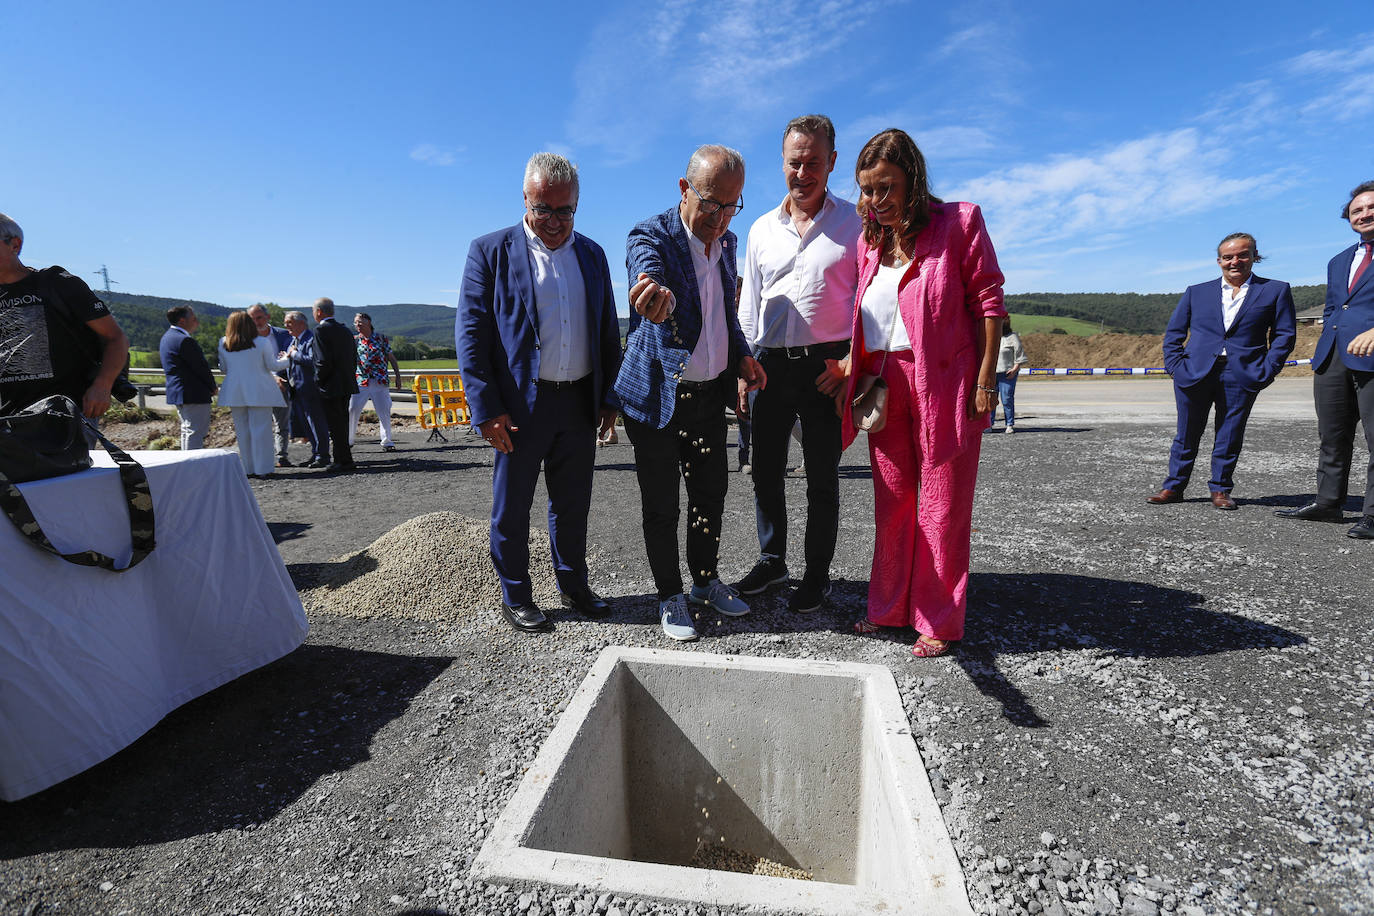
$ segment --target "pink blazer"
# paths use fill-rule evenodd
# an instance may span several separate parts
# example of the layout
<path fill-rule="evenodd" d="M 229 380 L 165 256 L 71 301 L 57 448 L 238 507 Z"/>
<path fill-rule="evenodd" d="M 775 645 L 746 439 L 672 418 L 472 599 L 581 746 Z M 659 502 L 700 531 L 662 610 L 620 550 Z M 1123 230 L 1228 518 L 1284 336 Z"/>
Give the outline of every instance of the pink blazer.
<path fill-rule="evenodd" d="M 982 355 L 977 346 L 977 329 L 983 318 L 1005 316 L 1003 277 L 979 207 L 963 201 L 933 206 L 931 220 L 916 238 L 914 258 L 900 281 L 898 297 L 900 313 L 912 344 L 916 382 L 917 445 L 927 464 L 942 465 L 973 444 L 990 424 L 990 416 L 970 420 L 968 411 Z M 868 247 L 861 237 L 858 252 L 859 281 L 852 325 L 852 369 L 847 385 L 845 404 L 852 402 L 854 386 L 867 358 L 860 303 L 880 264 L 880 250 Z M 849 409 L 843 415 L 843 445 L 847 448 L 857 435 Z"/>

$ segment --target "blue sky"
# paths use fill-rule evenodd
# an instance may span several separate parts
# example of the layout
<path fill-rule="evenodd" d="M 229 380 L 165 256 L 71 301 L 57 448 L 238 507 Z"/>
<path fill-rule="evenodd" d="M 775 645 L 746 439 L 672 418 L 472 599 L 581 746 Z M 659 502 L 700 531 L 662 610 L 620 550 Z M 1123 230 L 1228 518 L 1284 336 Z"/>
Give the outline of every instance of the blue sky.
<path fill-rule="evenodd" d="M 266 300 L 299 307 L 324 294 L 347 306 L 399 302 L 454 303 L 469 241 L 520 219 L 522 164 L 541 148 L 562 152 L 579 165 L 583 187 L 576 228 L 602 244 L 619 278 L 628 228 L 673 204 L 686 158 L 697 144 L 717 141 L 741 149 L 747 161 L 746 208 L 733 225 L 738 234 L 782 197 L 780 129 L 794 114 L 826 112 L 840 131 L 832 191 L 852 199 L 854 154 L 871 134 L 892 125 L 911 132 L 927 157 L 937 195 L 982 204 L 1012 292 L 1175 291 L 1217 275 L 1214 245 L 1231 230 L 1258 236 L 1265 274 L 1298 283 L 1324 283 L 1327 258 L 1355 239 L 1338 215 L 1350 187 L 1374 176 L 1374 27 L 1356 28 L 1360 3 L 1251 1 L 1240 5 L 965 2 L 573 3 L 82 3 L 53 0 L 7 7 L 1 210 L 22 223 L 29 265 L 60 263 L 98 287 L 95 272 L 105 263 L 121 291 L 208 300 L 235 307 Z"/>

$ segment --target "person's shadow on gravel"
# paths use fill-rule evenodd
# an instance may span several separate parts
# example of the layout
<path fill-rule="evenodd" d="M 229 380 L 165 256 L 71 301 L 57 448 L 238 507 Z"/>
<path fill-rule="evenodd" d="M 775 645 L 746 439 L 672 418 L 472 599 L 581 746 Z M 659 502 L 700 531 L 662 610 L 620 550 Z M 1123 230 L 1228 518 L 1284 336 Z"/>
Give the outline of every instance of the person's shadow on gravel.
<path fill-rule="evenodd" d="M 0 861 L 58 850 L 111 847 L 130 848 L 232 830 L 251 830 L 273 818 L 327 774 L 344 771 L 370 758 L 369 748 L 378 730 L 407 711 L 414 699 L 454 660 L 449 657 L 408 656 L 307 644 L 278 661 L 243 676 L 175 710 L 131 746 L 93 768 L 29 798 L 2 806 L 6 828 L 0 831 Z"/>
<path fill-rule="evenodd" d="M 1282 648 L 1305 643 L 1305 637 L 1286 629 L 1225 612 L 1202 609 L 1203 594 L 1132 581 L 1054 573 L 1034 574 L 974 574 L 970 575 L 968 632 L 953 656 L 982 694 L 1001 702 L 1004 717 L 1027 728 L 1049 726 L 1026 697 L 999 669 L 996 663 L 999 656 L 1052 652 L 1101 650 L 1112 656 L 1138 658 L 1180 658 L 1259 648 Z"/>

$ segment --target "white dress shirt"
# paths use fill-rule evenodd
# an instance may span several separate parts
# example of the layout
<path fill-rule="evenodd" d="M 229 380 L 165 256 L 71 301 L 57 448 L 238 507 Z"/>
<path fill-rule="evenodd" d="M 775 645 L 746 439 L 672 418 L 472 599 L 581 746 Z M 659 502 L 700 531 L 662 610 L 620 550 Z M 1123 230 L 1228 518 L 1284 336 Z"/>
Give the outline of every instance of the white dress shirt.
<path fill-rule="evenodd" d="M 571 381 L 583 378 L 592 372 L 585 287 L 574 248 L 572 235 L 556 249 L 549 249 L 526 222 L 522 220 L 528 247 L 536 304 L 539 350 L 539 379 L 547 381 Z"/>
<path fill-rule="evenodd" d="M 739 311 L 742 330 L 751 346 L 772 348 L 805 346 L 849 339 L 857 281 L 857 246 L 862 227 L 854 206 L 827 191 L 825 200 L 803 239 L 788 211 L 787 201 L 757 219 L 749 230 Z"/>
<path fill-rule="evenodd" d="M 712 244 L 711 254 L 707 254 L 704 243 L 689 231 L 687 235 L 702 309 L 702 328 L 696 347 L 682 374 L 684 380 L 696 382 L 714 379 L 728 368 L 729 334 L 724 293 L 719 265 L 721 254 L 721 246 L 718 240 Z"/>
<path fill-rule="evenodd" d="M 1223 276 L 1221 286 L 1221 300 L 1223 323 L 1223 331 L 1229 331 L 1237 317 L 1250 288 L 1250 277 L 1237 289 L 1230 286 L 1229 282 Z M 1225 348 L 1223 348 L 1220 355 L 1227 356 Z"/>
<path fill-rule="evenodd" d="M 900 281 L 910 264 L 887 267 L 880 265 L 864 295 L 862 303 L 862 316 L 865 348 L 869 351 L 884 351 L 895 352 L 912 349 L 908 332 L 899 312 L 898 291 Z"/>

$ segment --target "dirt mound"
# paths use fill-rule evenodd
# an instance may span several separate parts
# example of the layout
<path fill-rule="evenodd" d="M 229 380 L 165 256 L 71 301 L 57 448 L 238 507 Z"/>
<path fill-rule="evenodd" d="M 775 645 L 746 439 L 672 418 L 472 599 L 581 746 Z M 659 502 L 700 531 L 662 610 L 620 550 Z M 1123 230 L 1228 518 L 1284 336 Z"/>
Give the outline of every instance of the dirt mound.
<path fill-rule="evenodd" d="M 387 617 L 434 621 L 459 619 L 474 610 L 487 612 L 500 607 L 502 596 L 489 556 L 489 522 L 479 521 L 450 511 L 421 515 L 400 524 L 364 548 L 333 563 L 318 576 L 318 583 L 300 592 L 306 610 L 350 617 Z M 546 532 L 530 530 L 530 569 L 535 601 L 543 607 L 556 607 L 559 600 Z"/>
<path fill-rule="evenodd" d="M 1114 333 L 1104 333 L 1085 337 L 1059 334 L 1029 334 L 1022 337 L 1030 367 L 1043 368 L 1141 367 L 1159 367 L 1163 366 L 1162 349 L 1162 335 L 1133 335 Z M 1298 339 L 1290 359 L 1311 358 L 1321 329 L 1314 326 L 1301 326 L 1298 331 Z M 1287 374 L 1311 373 L 1305 366 L 1286 369 Z"/>

